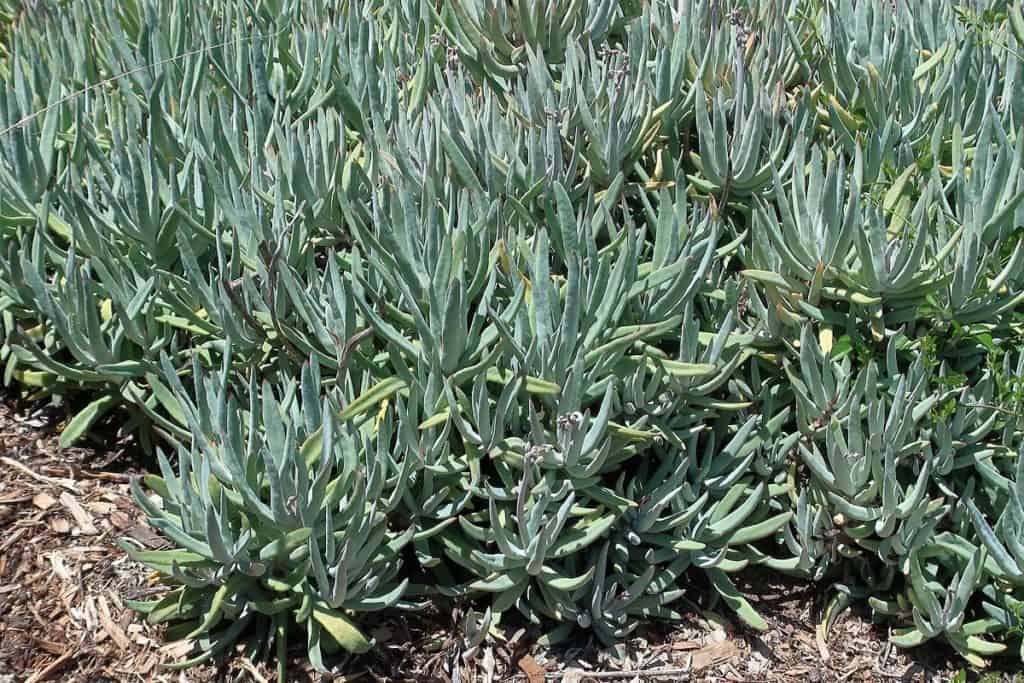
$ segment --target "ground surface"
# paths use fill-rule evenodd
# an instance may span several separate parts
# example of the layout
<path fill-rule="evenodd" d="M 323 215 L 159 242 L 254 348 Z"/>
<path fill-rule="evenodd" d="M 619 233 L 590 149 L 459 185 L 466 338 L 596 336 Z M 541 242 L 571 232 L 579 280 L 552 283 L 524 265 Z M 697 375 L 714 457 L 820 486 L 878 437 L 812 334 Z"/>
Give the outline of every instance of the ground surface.
<path fill-rule="evenodd" d="M 147 462 L 112 428 L 102 444 L 61 450 L 56 444 L 62 416 L 51 411 L 32 410 L 0 401 L 0 683 L 50 681 L 271 681 L 275 677 L 265 662 L 254 664 L 237 657 L 219 668 L 192 669 L 184 673 L 161 671 L 160 663 L 180 658 L 189 647 L 161 642 L 161 633 L 125 607 L 124 600 L 157 595 L 161 590 L 145 568 L 129 560 L 115 542 L 126 535 L 151 548 L 162 548 L 162 541 L 138 514 L 127 490 L 131 475 L 143 472 Z M 339 663 L 339 676 L 320 676 L 307 670 L 298 656 L 291 665 L 290 681 L 511 681 L 579 683 L 616 681 L 946 681 L 955 677 L 960 664 L 940 645 L 907 653 L 888 646 L 884 631 L 848 612 L 821 643 L 814 631 L 822 596 L 817 586 L 763 583 L 749 586 L 758 597 L 757 606 L 773 628 L 761 637 L 733 631 L 728 624 L 696 615 L 687 623 L 628 642 L 626 658 L 612 661 L 586 640 L 550 653 L 531 645 L 529 633 L 510 633 L 507 642 L 487 642 L 470 658 L 461 657 L 453 624 L 459 615 L 434 613 L 412 617 L 385 616 L 369 627 L 382 646 L 374 658 Z"/>

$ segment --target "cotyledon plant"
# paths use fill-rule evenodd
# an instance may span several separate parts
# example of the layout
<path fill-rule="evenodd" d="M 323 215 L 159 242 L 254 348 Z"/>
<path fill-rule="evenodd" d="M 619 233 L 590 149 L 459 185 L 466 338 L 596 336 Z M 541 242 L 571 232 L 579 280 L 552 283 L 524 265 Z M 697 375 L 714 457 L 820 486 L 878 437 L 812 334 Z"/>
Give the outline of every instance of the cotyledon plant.
<path fill-rule="evenodd" d="M 1016 630 L 1021 628 L 1024 617 L 1024 592 L 1020 588 L 1024 581 L 1024 482 L 1024 454 L 1018 453 L 1015 473 L 1006 491 L 1008 500 L 995 525 L 990 524 L 986 516 L 972 500 L 965 501 L 973 523 L 981 542 L 980 547 L 987 551 L 989 560 L 982 566 L 982 571 L 995 578 L 995 583 L 985 583 L 981 590 L 985 599 L 982 608 L 992 622 L 993 630 Z M 995 502 L 1003 500 L 1001 495 Z"/>
<path fill-rule="evenodd" d="M 401 603 L 409 578 L 403 575 L 402 549 L 412 540 L 415 528 L 393 531 L 388 514 L 398 505 L 413 462 L 393 459 L 394 418 L 380 420 L 372 434 L 338 422 L 338 397 L 323 394 L 316 364 L 306 364 L 301 381 L 287 381 L 279 391 L 250 379 L 247 405 L 239 404 L 227 365 L 219 375 L 208 376 L 194 364 L 194 391 L 185 392 L 175 372 L 165 358 L 165 379 L 174 390 L 193 436 L 192 447 L 179 446 L 176 467 L 159 451 L 160 474 L 144 477 L 145 491 L 136 479 L 133 494 L 153 525 L 180 548 L 152 551 L 123 543 L 130 556 L 160 573 L 171 589 L 156 602 L 132 603 L 152 624 L 173 621 L 168 637 L 193 641 L 196 655 L 180 665 L 202 662 L 245 640 L 249 655 L 276 654 L 279 668 L 287 663 L 285 652 L 291 632 L 304 630 L 310 662 L 324 671 L 323 655 L 339 650 L 362 653 L 372 646 L 353 619 L 355 613 L 384 609 Z"/>
<path fill-rule="evenodd" d="M 917 6 L 844 0 L 624 1 L 343 0 L 127 2 L 43 0 L 0 15 L 0 330 L 4 383 L 32 397 L 72 406 L 62 444 L 78 441 L 115 409 L 147 447 L 170 446 L 138 501 L 177 550 L 130 552 L 163 574 L 169 596 L 138 608 L 195 643 L 200 660 L 228 653 L 235 642 L 278 652 L 299 635 L 318 668 L 333 648 L 366 649 L 355 614 L 430 597 L 490 608 L 465 611 L 467 657 L 521 616 L 551 642 L 583 627 L 611 646 L 655 620 L 724 602 L 750 627 L 766 625 L 738 589 L 737 573 L 754 566 L 830 583 L 837 592 L 826 626 L 844 602 L 865 598 L 902 647 L 942 638 L 975 665 L 1008 649 L 1021 633 L 1019 480 L 1024 197 L 1021 79 L 1024 19 L 1018 2 L 925 0 Z"/>
<path fill-rule="evenodd" d="M 783 115 L 777 92 L 774 102 L 770 102 L 761 82 L 755 77 L 751 83 L 745 83 L 734 92 L 732 138 L 727 137 L 731 127 L 727 125 L 727 107 L 722 89 L 714 92 L 710 113 L 703 88 L 698 84 L 695 99 L 695 113 L 699 139 L 701 143 L 700 156 L 694 155 L 694 163 L 701 172 L 689 178 L 699 189 L 728 196 L 757 194 L 771 186 L 773 169 L 784 175 L 795 158 L 790 153 L 790 136 L 804 127 L 798 119 L 785 127 L 765 126 L 764 119 Z M 767 131 L 779 137 L 767 140 L 767 154 L 762 158 L 762 137 Z M 806 108 L 801 106 L 795 116 L 806 120 Z"/>
<path fill-rule="evenodd" d="M 810 472 L 809 500 L 834 511 L 834 517 L 848 542 L 840 546 L 840 552 L 857 555 L 862 548 L 890 564 L 902 566 L 912 548 L 926 542 L 946 510 L 940 498 L 929 502 L 926 496 L 933 467 L 932 456 L 925 441 L 912 438 L 918 424 L 939 399 L 937 395 L 927 395 L 927 382 L 920 359 L 899 375 L 881 374 L 873 362 L 863 369 L 841 402 L 814 386 L 847 385 L 852 380 L 839 365 L 823 357 L 815 339 L 805 331 L 801 341 L 802 370 L 821 373 L 830 380 L 807 385 L 794 377 L 793 384 L 801 399 L 817 413 L 796 445 L 802 460 Z M 897 468 L 908 468 L 915 474 L 909 487 L 900 483 L 907 479 L 897 476 Z M 892 338 L 888 347 L 893 351 L 896 338 Z M 925 455 L 923 462 L 917 459 L 922 451 Z"/>

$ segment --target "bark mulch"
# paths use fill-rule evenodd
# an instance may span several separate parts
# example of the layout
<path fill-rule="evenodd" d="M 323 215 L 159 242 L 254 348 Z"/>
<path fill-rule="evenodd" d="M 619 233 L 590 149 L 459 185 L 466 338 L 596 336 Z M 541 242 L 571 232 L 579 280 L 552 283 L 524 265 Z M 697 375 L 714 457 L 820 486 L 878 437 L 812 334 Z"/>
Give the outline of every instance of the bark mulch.
<path fill-rule="evenodd" d="M 0 683 L 52 681 L 274 681 L 272 666 L 233 657 L 227 663 L 179 672 L 162 670 L 161 663 L 183 658 L 189 645 L 163 643 L 160 632 L 126 607 L 126 599 L 151 598 L 162 590 L 154 575 L 130 560 L 115 542 L 127 536 L 152 549 L 164 547 L 162 539 L 142 519 L 129 494 L 130 476 L 143 473 L 147 462 L 112 426 L 105 441 L 92 447 L 60 449 L 56 440 L 63 417 L 48 410 L 31 410 L 0 401 Z M 773 627 L 765 634 L 750 634 L 707 612 L 680 624 L 656 628 L 625 643 L 625 655 L 615 659 L 584 638 L 570 646 L 545 651 L 533 642 L 534 634 L 511 626 L 503 639 L 489 639 L 467 657 L 455 627 L 462 615 L 433 612 L 410 615 L 383 615 L 367 626 L 380 644 L 374 656 L 339 662 L 335 676 L 323 676 L 310 671 L 298 652 L 289 666 L 289 681 L 441 681 L 455 683 L 507 681 L 581 683 L 668 681 L 788 681 L 807 683 L 830 681 L 948 681 L 961 666 L 941 645 L 905 652 L 890 647 L 885 632 L 852 612 L 843 616 L 825 640 L 817 636 L 816 625 L 824 597 L 818 586 L 767 581 L 748 576 L 759 609 Z"/>

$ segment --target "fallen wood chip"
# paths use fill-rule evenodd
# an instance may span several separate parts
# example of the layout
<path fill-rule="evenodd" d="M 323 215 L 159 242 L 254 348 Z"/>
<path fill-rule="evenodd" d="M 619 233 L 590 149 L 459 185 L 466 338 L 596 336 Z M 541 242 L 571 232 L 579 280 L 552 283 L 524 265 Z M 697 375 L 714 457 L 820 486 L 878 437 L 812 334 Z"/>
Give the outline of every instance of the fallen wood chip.
<path fill-rule="evenodd" d="M 81 505 L 75 498 L 65 491 L 60 497 L 60 501 L 73 517 L 81 534 L 86 535 L 97 535 L 99 532 L 95 526 L 91 516 Z"/>
<path fill-rule="evenodd" d="M 192 652 L 194 645 L 193 640 L 185 640 L 169 643 L 159 648 L 161 653 L 173 661 L 181 659 Z"/>
<path fill-rule="evenodd" d="M 0 551 L 6 550 L 9 546 L 14 544 L 24 533 L 27 527 L 21 527 L 12 533 L 0 546 Z"/>
<path fill-rule="evenodd" d="M 118 624 L 112 619 L 106 599 L 101 595 L 97 600 L 100 622 L 103 629 L 121 650 L 128 650 L 131 646 L 131 642 Z"/>
<path fill-rule="evenodd" d="M 137 645 L 145 646 L 153 644 L 153 641 L 144 634 L 144 629 L 142 625 L 138 623 L 132 623 L 127 626 L 126 631 L 130 638 L 132 638 Z"/>
<path fill-rule="evenodd" d="M 830 653 L 825 638 L 825 624 L 823 624 L 815 629 L 816 643 L 822 662 L 827 664 L 830 660 Z"/>
<path fill-rule="evenodd" d="M 64 653 L 68 650 L 68 645 L 63 643 L 58 643 L 37 638 L 32 638 L 32 640 L 36 646 L 50 654 L 56 655 L 60 655 Z"/>
<path fill-rule="evenodd" d="M 538 664 L 532 656 L 526 655 L 520 659 L 517 663 L 519 667 L 526 675 L 530 683 L 543 683 L 546 671 L 542 666 Z"/>
<path fill-rule="evenodd" d="M 51 496 L 43 491 L 33 496 L 32 501 L 33 505 L 41 510 L 47 510 L 56 504 L 56 500 Z"/>
<path fill-rule="evenodd" d="M 123 512 L 116 510 L 109 515 L 109 520 L 114 527 L 118 529 L 123 529 L 133 525 L 133 519 Z"/>
<path fill-rule="evenodd" d="M 93 596 L 87 594 L 81 608 L 80 613 L 85 622 L 86 628 L 90 631 L 94 631 L 99 622 L 99 618 L 95 600 Z"/>
<path fill-rule="evenodd" d="M 54 572 L 58 577 L 64 581 L 69 581 L 72 579 L 72 575 L 67 566 L 64 556 L 59 552 L 55 551 L 49 554 L 50 562 Z"/>
<path fill-rule="evenodd" d="M 87 509 L 94 514 L 107 516 L 115 510 L 114 504 L 108 502 L 98 501 L 87 503 L 86 508 Z"/>
<path fill-rule="evenodd" d="M 742 654 L 742 652 L 733 641 L 728 641 L 717 642 L 702 648 L 691 655 L 690 664 L 690 669 L 694 671 L 699 671 L 716 665 L 722 663 Z"/>
<path fill-rule="evenodd" d="M 133 670 L 132 673 L 137 676 L 142 676 L 144 681 L 148 679 L 145 675 L 149 673 L 159 661 L 156 656 L 148 656 L 140 662 L 137 658 L 132 665 Z"/>

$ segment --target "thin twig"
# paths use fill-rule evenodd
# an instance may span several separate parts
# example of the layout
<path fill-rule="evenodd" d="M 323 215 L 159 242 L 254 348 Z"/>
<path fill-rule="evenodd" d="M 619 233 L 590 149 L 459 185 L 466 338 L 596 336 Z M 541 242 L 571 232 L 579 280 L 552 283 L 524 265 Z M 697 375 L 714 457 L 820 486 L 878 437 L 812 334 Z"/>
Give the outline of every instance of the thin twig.
<path fill-rule="evenodd" d="M 269 339 L 263 326 L 253 318 L 247 308 L 239 297 L 236 288 L 243 284 L 243 278 L 239 278 L 231 282 L 228 281 L 226 276 L 221 277 L 221 284 L 225 292 L 228 296 L 230 302 L 236 311 L 243 319 L 264 342 Z"/>
<path fill-rule="evenodd" d="M 295 209 L 295 214 L 286 226 L 279 237 L 275 248 L 266 265 L 268 281 L 266 302 L 270 315 L 272 324 L 284 345 L 286 350 L 293 358 L 302 359 L 303 354 L 294 346 L 288 338 L 278 317 L 276 304 L 279 279 L 280 275 L 278 271 L 279 259 L 286 242 L 286 238 L 302 214 L 306 204 L 304 200 Z"/>
<path fill-rule="evenodd" d="M 373 336 L 373 330 L 370 326 L 355 333 L 344 343 L 335 376 L 335 382 L 336 386 L 341 386 L 344 374 L 351 355 L 355 348 L 365 340 Z M 347 402 L 341 392 L 339 395 L 342 409 L 347 408 Z"/>
<path fill-rule="evenodd" d="M 111 472 L 97 472 L 81 471 L 80 473 L 83 478 L 94 479 L 106 481 L 111 481 L 121 483 L 130 483 L 131 477 L 127 474 Z"/>
<path fill-rule="evenodd" d="M 350 356 L 355 347 L 373 334 L 373 328 L 365 328 L 353 334 L 344 344 L 341 357 L 338 365 L 343 369 L 346 367 Z"/>
<path fill-rule="evenodd" d="M 23 464 L 9 457 L 1 456 L 0 461 L 3 463 L 18 470 L 36 481 L 50 485 L 62 487 L 75 493 L 79 493 L 77 486 L 71 480 L 53 478 L 42 475 L 35 472 Z"/>
<path fill-rule="evenodd" d="M 77 656 L 78 650 L 69 650 L 48 665 L 31 676 L 25 683 L 35 683 L 49 679 L 57 672 L 61 669 L 73 658 Z"/>

